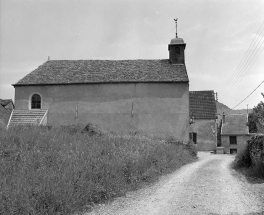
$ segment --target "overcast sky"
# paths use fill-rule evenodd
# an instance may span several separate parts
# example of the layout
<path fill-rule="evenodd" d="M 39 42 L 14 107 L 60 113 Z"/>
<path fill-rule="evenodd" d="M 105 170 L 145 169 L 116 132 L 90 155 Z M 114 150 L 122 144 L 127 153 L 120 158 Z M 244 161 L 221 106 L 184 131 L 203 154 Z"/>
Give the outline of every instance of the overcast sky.
<path fill-rule="evenodd" d="M 178 18 L 178 37 L 183 38 L 186 44 L 185 59 L 188 74 L 190 81 L 190 90 L 213 90 L 219 94 L 219 101 L 233 108 L 257 87 L 264 79 L 264 46 L 263 42 L 264 28 L 264 0 L 256 0 L 142 0 L 0 0 L 0 99 L 14 98 L 14 89 L 11 85 L 46 61 L 50 55 L 51 60 L 106 59 L 168 59 L 168 44 L 175 35 L 175 27 L 174 18 Z M 264 82 L 248 99 L 236 108 L 237 109 L 256 106 L 262 98 L 261 94 L 264 90 Z M 245 55 L 251 44 L 252 49 L 251 53 Z"/>

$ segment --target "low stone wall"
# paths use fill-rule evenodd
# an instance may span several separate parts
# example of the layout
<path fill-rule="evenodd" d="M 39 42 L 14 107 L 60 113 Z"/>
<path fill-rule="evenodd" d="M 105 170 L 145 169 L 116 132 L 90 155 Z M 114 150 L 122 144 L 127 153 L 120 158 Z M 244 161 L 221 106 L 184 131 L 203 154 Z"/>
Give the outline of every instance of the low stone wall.
<path fill-rule="evenodd" d="M 253 165 L 257 163 L 262 162 L 264 165 L 264 135 L 257 135 L 254 137 L 252 137 L 252 139 L 248 141 L 248 147 L 250 155 L 251 161 Z"/>

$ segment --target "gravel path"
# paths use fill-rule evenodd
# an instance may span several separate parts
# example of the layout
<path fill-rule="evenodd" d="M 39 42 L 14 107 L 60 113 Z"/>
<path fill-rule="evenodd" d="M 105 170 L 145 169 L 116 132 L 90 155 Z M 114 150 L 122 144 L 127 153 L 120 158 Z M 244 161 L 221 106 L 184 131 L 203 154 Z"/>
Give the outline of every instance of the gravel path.
<path fill-rule="evenodd" d="M 256 190 L 263 190 L 264 184 L 258 184 L 256 185 L 247 183 L 246 180 L 238 179 L 230 168 L 230 164 L 233 160 L 235 156 L 227 155 L 217 155 L 206 153 L 199 153 L 199 159 L 197 162 L 187 165 L 173 173 L 169 175 L 161 177 L 159 181 L 150 187 L 145 188 L 134 192 L 129 193 L 124 197 L 118 198 L 110 204 L 95 206 L 93 211 L 85 215 L 174 215 L 178 214 L 182 215 L 186 214 L 190 215 L 195 214 L 229 214 L 227 215 L 244 214 L 250 215 L 257 214 L 264 214 L 264 195 L 256 195 Z"/>

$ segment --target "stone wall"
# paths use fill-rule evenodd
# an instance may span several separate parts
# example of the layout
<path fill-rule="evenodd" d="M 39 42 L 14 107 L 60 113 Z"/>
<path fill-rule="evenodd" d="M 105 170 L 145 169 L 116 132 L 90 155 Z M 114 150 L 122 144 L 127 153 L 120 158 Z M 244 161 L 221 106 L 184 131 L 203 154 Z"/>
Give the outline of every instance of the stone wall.
<path fill-rule="evenodd" d="M 42 100 L 41 109 L 48 109 L 47 122 L 48 125 L 59 125 L 86 124 L 90 123 L 104 131 L 129 132 L 138 132 L 154 136 L 168 137 L 173 136 L 177 139 L 188 142 L 189 138 L 189 87 L 188 83 L 112 83 L 106 84 L 48 85 L 26 86 L 15 86 L 15 99 L 16 109 L 27 110 L 31 108 L 30 103 L 30 98 L 34 93 L 38 93 Z"/>
<path fill-rule="evenodd" d="M 261 162 L 264 164 L 264 135 L 256 135 L 256 136 L 252 138 L 252 139 L 248 141 L 248 147 L 250 155 L 251 161 L 253 165 L 258 163 Z"/>
<path fill-rule="evenodd" d="M 194 125 L 193 123 L 190 127 L 190 132 L 194 132 L 197 133 L 197 149 L 200 151 L 212 151 L 216 149 L 217 144 L 216 133 L 217 133 L 216 128 L 216 124 L 215 120 L 202 120 L 196 119 Z"/>
<path fill-rule="evenodd" d="M 232 136 L 236 136 L 237 138 L 237 144 L 230 144 L 230 140 L 229 137 L 231 136 L 227 135 L 221 135 L 221 146 L 224 147 L 224 153 L 226 154 L 230 154 L 230 149 L 236 149 L 238 154 L 241 150 L 243 150 L 246 145 L 248 140 L 250 139 L 250 135 L 230 135 Z"/>

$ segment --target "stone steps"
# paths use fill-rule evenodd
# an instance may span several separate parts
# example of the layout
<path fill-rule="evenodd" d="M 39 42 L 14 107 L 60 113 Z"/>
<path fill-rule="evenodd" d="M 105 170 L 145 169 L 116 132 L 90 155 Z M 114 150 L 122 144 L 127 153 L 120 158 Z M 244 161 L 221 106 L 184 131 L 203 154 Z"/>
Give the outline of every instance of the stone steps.
<path fill-rule="evenodd" d="M 11 115 L 7 128 L 16 126 L 27 125 L 40 125 L 40 124 L 47 112 L 47 110 L 45 109 L 38 109 L 36 110 L 14 110 Z"/>

